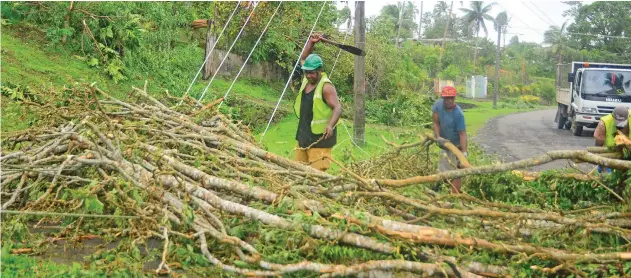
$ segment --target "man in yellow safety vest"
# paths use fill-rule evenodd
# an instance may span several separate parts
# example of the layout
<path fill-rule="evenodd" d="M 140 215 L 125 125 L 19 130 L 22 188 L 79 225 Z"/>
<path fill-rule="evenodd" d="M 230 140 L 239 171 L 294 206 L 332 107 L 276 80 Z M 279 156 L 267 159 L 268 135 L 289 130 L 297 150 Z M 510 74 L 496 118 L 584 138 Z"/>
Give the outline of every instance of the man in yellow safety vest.
<path fill-rule="evenodd" d="M 625 135 L 629 136 L 629 109 L 623 106 L 616 106 L 612 112 L 612 113 L 601 118 L 599 123 L 594 132 L 595 146 L 603 146 L 612 149 L 616 147 L 614 139 L 617 134 L 618 130 L 622 131 Z M 599 165 L 599 173 L 602 170 Z M 609 172 L 611 170 L 605 169 Z"/>
<path fill-rule="evenodd" d="M 337 140 L 337 133 L 336 126 L 341 115 L 342 110 L 335 87 L 323 71 L 323 60 L 316 54 L 311 54 L 314 44 L 320 41 L 322 35 L 314 34 L 310 38 L 301 57 L 301 68 L 304 74 L 301 86 L 294 104 L 294 110 L 299 122 L 295 138 L 298 144 L 295 155 L 295 160 L 302 162 L 322 171 L 326 171 L 330 166 L 330 161 L 322 157 L 331 156 L 331 151 Z"/>
<path fill-rule="evenodd" d="M 614 108 L 612 113 L 601 118 L 599 123 L 595 130 L 594 134 L 595 144 L 597 146 L 604 146 L 608 148 L 615 148 L 615 144 L 614 139 L 617 134 L 617 131 L 620 130 L 628 136 L 629 134 L 629 109 L 623 106 L 618 106 Z"/>

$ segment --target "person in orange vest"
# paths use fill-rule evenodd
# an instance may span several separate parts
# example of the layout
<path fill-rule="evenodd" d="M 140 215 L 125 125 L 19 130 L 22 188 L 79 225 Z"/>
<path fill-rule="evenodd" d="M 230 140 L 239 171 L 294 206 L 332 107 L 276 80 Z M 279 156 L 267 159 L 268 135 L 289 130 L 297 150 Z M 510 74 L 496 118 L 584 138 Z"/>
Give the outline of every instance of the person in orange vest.
<path fill-rule="evenodd" d="M 324 65 L 321 57 L 316 54 L 311 54 L 315 43 L 320 41 L 322 35 L 314 34 L 310 37 L 301 58 L 301 68 L 304 73 L 302 83 L 294 104 L 294 111 L 299 120 L 296 136 L 297 144 L 294 160 L 302 162 L 322 171 L 326 171 L 330 166 L 330 161 L 324 156 L 331 156 L 332 147 L 337 143 L 337 124 L 342 112 L 342 108 L 337 95 L 336 89 L 323 70 Z"/>
<path fill-rule="evenodd" d="M 442 150 L 440 156 L 441 156 L 438 167 L 440 172 L 454 170 L 460 167 L 460 163 L 456 156 L 445 148 L 441 142 L 447 140 L 460 149 L 466 158 L 467 156 L 467 137 L 464 114 L 461 108 L 457 105 L 455 101 L 457 94 L 456 89 L 451 86 L 445 86 L 441 92 L 441 99 L 436 102 L 432 107 L 433 115 L 433 125 L 434 135 L 437 140 L 439 146 Z M 461 179 L 455 179 L 450 182 L 453 184 L 452 193 L 460 193 L 461 183 Z"/>

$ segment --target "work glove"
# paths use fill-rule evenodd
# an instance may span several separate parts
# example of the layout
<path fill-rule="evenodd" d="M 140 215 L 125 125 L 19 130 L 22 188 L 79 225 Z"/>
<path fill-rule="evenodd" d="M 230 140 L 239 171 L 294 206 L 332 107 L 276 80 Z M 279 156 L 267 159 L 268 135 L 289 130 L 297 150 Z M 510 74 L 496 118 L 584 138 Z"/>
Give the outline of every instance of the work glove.
<path fill-rule="evenodd" d="M 463 151 L 465 152 L 462 152 L 466 159 L 467 157 L 468 159 L 468 155 L 467 151 Z"/>

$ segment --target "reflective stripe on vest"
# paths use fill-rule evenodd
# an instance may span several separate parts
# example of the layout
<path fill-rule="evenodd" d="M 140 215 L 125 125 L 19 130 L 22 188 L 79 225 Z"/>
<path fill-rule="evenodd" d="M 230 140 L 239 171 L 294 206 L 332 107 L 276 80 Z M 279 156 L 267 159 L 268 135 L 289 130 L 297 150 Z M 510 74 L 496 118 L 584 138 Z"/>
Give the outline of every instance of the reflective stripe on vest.
<path fill-rule="evenodd" d="M 606 134 L 604 146 L 608 148 L 613 148 L 616 146 L 615 141 L 615 137 L 617 133 L 617 130 L 613 116 L 610 114 L 601 118 L 601 119 L 604 123 L 605 127 L 605 132 Z M 629 131 L 630 134 L 626 135 L 631 137 L 631 127 Z M 629 116 L 629 120 L 631 120 L 631 113 Z"/>
<path fill-rule="evenodd" d="M 320 80 L 316 87 L 314 92 L 313 103 L 312 110 L 313 108 L 313 118 L 311 122 L 311 129 L 313 134 L 323 134 L 325 129 L 327 126 L 333 111 L 323 100 L 323 95 L 322 93 L 324 84 L 329 83 L 333 83 L 328 79 L 327 74 L 323 72 Z M 301 100 L 303 92 L 306 87 L 308 83 L 307 79 L 303 78 L 302 84 L 299 91 L 294 104 L 294 108 L 296 116 L 300 118 Z"/>

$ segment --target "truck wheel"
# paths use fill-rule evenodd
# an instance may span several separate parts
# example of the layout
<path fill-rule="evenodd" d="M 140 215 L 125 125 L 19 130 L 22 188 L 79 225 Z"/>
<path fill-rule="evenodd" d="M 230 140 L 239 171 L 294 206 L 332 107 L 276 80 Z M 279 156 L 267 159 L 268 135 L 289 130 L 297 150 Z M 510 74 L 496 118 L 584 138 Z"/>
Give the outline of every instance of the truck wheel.
<path fill-rule="evenodd" d="M 565 126 L 567 121 L 567 117 L 562 117 L 564 116 L 559 115 L 557 123 L 557 128 L 560 129 L 564 129 Z"/>
<path fill-rule="evenodd" d="M 565 126 L 564 124 L 564 129 L 566 130 L 570 130 L 571 128 L 571 123 L 570 121 L 566 121 Z"/>
<path fill-rule="evenodd" d="M 575 122 L 572 125 L 571 129 L 574 136 L 582 136 L 583 126 Z"/>

